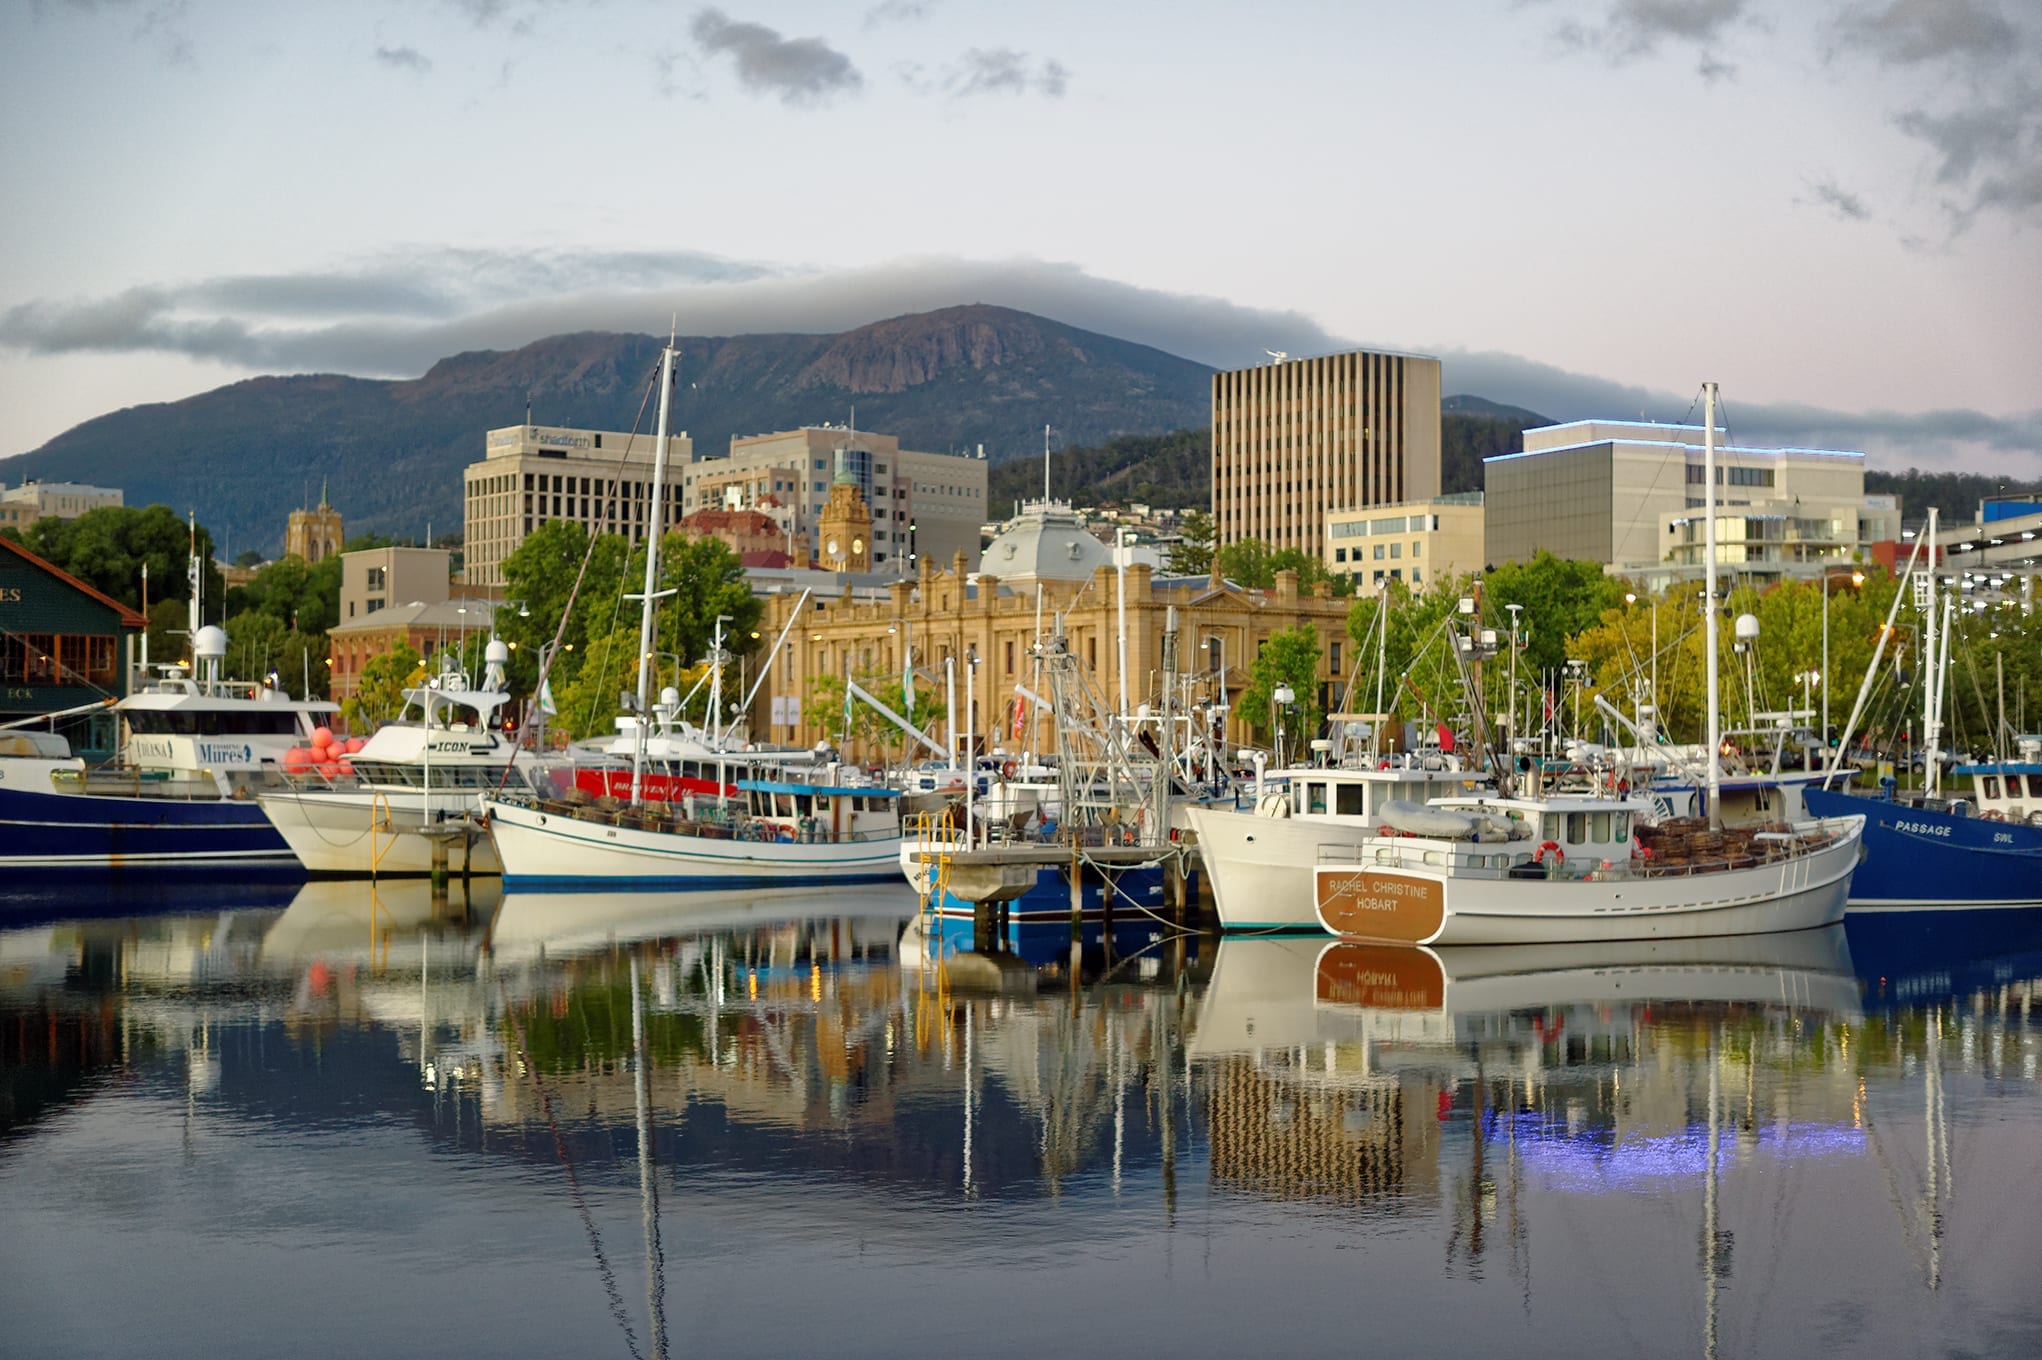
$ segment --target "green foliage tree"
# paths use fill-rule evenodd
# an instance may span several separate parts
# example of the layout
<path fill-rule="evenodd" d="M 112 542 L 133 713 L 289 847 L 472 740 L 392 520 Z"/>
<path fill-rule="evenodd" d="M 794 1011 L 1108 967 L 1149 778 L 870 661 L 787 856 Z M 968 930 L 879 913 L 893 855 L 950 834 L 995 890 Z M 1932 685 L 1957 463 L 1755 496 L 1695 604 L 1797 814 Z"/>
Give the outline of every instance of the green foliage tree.
<path fill-rule="evenodd" d="M 1316 627 L 1303 623 L 1297 627 L 1272 633 L 1249 667 L 1249 680 L 1240 695 L 1236 712 L 1245 716 L 1266 739 L 1273 737 L 1276 722 L 1283 724 L 1287 759 L 1317 732 L 1324 717 L 1318 694 L 1321 647 Z M 1293 702 L 1284 710 L 1273 702 L 1276 689 L 1287 684 L 1294 693 Z"/>
<path fill-rule="evenodd" d="M 723 698 L 727 705 L 742 699 L 740 659 L 757 645 L 756 626 L 764 608 L 746 584 L 741 562 L 721 540 L 669 534 L 662 546 L 658 588 L 675 593 L 658 603 L 653 649 L 658 683 L 648 679 L 648 702 L 654 701 L 663 683 L 699 674 L 712 649 L 718 615 L 724 615 L 723 642 L 727 654 Z M 586 610 L 578 600 L 570 631 L 578 624 L 592 631 L 556 659 L 552 686 L 562 725 L 579 737 L 610 731 L 617 716 L 624 712 L 623 694 L 636 695 L 640 644 L 640 610 L 636 602 L 617 608 L 618 592 L 642 586 L 645 559 L 642 550 L 621 561 L 622 538 L 604 535 L 595 543 L 598 557 L 619 560 L 619 571 L 604 570 L 614 598 L 606 611 Z M 535 685 L 537 648 L 553 635 L 540 626 L 565 606 L 565 597 L 536 592 L 539 601 L 517 596 L 531 611 L 531 618 L 518 618 L 513 610 L 499 610 L 500 633 L 519 641 L 518 664 L 528 666 L 524 686 Z M 678 685 L 685 695 L 693 680 Z M 706 690 L 694 703 L 706 704 Z"/>
<path fill-rule="evenodd" d="M 1167 566 L 1170 573 L 1181 575 L 1200 575 L 1210 572 L 1217 533 L 1215 521 L 1207 511 L 1191 509 L 1182 516 L 1179 523 L 1179 541 L 1171 545 Z"/>
<path fill-rule="evenodd" d="M 404 704 L 404 690 L 422 684 L 426 677 L 426 669 L 417 651 L 405 643 L 393 650 L 371 658 L 363 667 L 356 693 L 342 702 L 343 715 L 351 731 L 363 734 L 401 714 Z"/>
<path fill-rule="evenodd" d="M 1444 624 L 1470 586 L 1467 577 L 1444 577 L 1414 592 L 1403 580 L 1387 579 L 1378 594 L 1358 599 L 1350 609 L 1347 626 L 1356 648 L 1357 662 L 1354 707 L 1374 712 L 1378 693 L 1382 696 L 1382 711 L 1435 721 L 1451 717 L 1459 708 L 1457 673 L 1445 640 Z M 1387 638 L 1378 639 L 1376 629 L 1387 614 Z"/>
<path fill-rule="evenodd" d="M 130 607 L 142 606 L 142 566 L 147 565 L 150 606 L 163 599 L 189 599 L 189 559 L 193 550 L 191 526 L 164 505 L 144 507 L 107 506 L 94 509 L 74 519 L 40 519 L 21 536 L 25 547 L 66 572 Z M 222 575 L 212 561 L 213 543 L 207 529 L 197 528 L 197 546 L 202 572 L 204 622 L 219 622 L 224 616 L 225 593 Z"/>
<path fill-rule="evenodd" d="M 1272 553 L 1267 543 L 1257 538 L 1248 537 L 1236 540 L 1217 549 L 1215 555 L 1220 575 L 1238 586 L 1249 589 L 1265 589 L 1273 587 L 1276 569 L 1272 562 Z"/>
<path fill-rule="evenodd" d="M 1537 673 L 1561 668 L 1568 658 L 1568 641 L 1579 632 L 1600 621 L 1606 611 L 1623 602 L 1624 584 L 1604 574 L 1598 563 L 1558 558 L 1543 549 L 1531 562 L 1500 564 L 1486 573 L 1484 584 L 1484 620 L 1503 631 L 1509 628 L 1511 603 L 1523 606 L 1517 623 L 1523 646 L 1519 671 Z"/>

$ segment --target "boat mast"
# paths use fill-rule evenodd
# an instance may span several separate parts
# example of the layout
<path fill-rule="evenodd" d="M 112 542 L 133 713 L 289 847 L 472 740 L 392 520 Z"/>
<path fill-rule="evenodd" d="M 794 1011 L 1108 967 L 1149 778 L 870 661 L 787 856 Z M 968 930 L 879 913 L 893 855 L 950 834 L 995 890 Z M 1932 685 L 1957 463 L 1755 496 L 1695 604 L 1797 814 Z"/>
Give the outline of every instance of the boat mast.
<path fill-rule="evenodd" d="M 649 491 L 646 536 L 646 570 L 643 590 L 630 801 L 634 806 L 642 801 L 643 770 L 646 752 L 649 685 L 651 679 L 657 602 L 662 593 L 657 590 L 660 541 L 664 525 L 663 494 L 667 455 L 673 368 L 677 353 L 672 336 L 662 355 L 655 458 Z"/>
<path fill-rule="evenodd" d="M 1717 384 L 1710 382 L 1703 383 L 1704 408 L 1705 612 L 1707 789 L 1707 812 L 1710 830 L 1721 830 L 1721 817 L 1719 804 L 1721 781 L 1717 596 L 1715 473 L 1715 415 Z"/>
<path fill-rule="evenodd" d="M 1936 544 L 1938 524 L 1938 508 L 1932 505 L 1929 509 L 1926 533 L 1926 590 L 1917 597 L 1923 601 L 1926 618 L 1922 653 L 1917 663 L 1921 671 L 1923 687 L 1923 718 L 1921 744 L 1924 758 L 1924 793 L 1932 796 L 1937 790 L 1937 732 L 1940 709 L 1937 613 L 1937 575 Z"/>

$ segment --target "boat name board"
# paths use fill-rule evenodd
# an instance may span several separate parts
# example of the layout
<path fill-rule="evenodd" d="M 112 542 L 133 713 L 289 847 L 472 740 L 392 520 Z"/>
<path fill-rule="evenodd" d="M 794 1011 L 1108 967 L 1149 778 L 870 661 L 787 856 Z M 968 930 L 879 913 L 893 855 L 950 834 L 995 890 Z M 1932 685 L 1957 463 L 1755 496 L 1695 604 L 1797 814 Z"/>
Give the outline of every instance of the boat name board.
<path fill-rule="evenodd" d="M 1445 887 L 1440 881 L 1373 869 L 1321 868 L 1314 873 L 1316 905 L 1322 924 L 1337 934 L 1403 942 L 1421 942 L 1437 934 L 1445 919 Z"/>
<path fill-rule="evenodd" d="M 1438 961 L 1431 955 L 1402 945 L 1369 945 L 1340 941 L 1328 947 L 1317 962 L 1315 973 L 1315 996 L 1319 1003 L 1396 1010 L 1435 1010 L 1444 1002 L 1444 977 Z"/>
<path fill-rule="evenodd" d="M 1952 828 L 1946 825 L 1935 825 L 1896 819 L 1894 824 L 1896 829 L 1902 832 L 1913 834 L 1946 837 L 1951 836 Z"/>
<path fill-rule="evenodd" d="M 490 741 L 474 742 L 462 739 L 436 739 L 429 740 L 426 749 L 433 753 L 480 755 L 486 756 L 494 752 L 494 743 Z"/>
<path fill-rule="evenodd" d="M 253 746 L 245 742 L 227 742 L 198 739 L 187 742 L 180 739 L 157 736 L 139 735 L 131 739 L 128 750 L 131 757 L 140 760 L 183 764 L 193 767 L 245 767 L 259 764 L 259 759 Z"/>

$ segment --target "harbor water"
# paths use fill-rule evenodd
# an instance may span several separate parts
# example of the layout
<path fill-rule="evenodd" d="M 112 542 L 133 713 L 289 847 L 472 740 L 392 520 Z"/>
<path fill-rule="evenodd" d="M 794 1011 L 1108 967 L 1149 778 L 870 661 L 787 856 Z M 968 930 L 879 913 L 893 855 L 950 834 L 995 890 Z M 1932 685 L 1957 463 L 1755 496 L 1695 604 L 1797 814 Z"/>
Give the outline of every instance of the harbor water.
<path fill-rule="evenodd" d="M 659 895 L 517 895 L 412 882 L 210 883 L 194 878 L 118 886 L 84 879 L 0 885 L 0 1352 L 10 1357 L 1221 1355 L 2013 1356 L 2042 1354 L 2034 1225 L 2042 1220 L 2042 913 L 2010 911 L 1884 917 L 1791 936 L 1584 948 L 1393 950 L 1298 936 L 1214 940 L 1142 916 L 1078 941 L 1059 923 L 999 959 L 938 962 L 961 941 L 919 923 L 906 888 Z"/>

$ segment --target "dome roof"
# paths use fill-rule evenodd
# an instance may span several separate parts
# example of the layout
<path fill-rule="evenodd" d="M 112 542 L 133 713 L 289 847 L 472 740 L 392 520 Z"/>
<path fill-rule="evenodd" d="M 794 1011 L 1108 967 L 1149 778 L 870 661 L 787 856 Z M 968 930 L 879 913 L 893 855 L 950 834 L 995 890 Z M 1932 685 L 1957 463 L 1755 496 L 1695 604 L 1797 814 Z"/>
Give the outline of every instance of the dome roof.
<path fill-rule="evenodd" d="M 1111 553 L 1105 544 L 1085 530 L 1080 519 L 1066 502 L 1035 502 L 1025 504 L 1019 517 L 991 541 L 982 554 L 982 570 L 1004 582 L 1053 581 L 1079 581 L 1089 579 L 1099 567 L 1111 565 Z"/>

